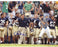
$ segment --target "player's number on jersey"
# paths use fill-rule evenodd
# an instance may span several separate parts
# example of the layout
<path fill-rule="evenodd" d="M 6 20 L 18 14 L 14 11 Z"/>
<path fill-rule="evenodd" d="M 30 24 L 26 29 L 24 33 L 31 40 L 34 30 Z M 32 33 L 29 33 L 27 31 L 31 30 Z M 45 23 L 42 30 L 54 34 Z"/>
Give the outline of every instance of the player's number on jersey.
<path fill-rule="evenodd" d="M 54 22 L 50 22 L 50 26 L 52 27 L 56 26 L 54 24 Z"/>
<path fill-rule="evenodd" d="M 41 22 L 38 23 L 39 27 L 41 26 Z"/>
<path fill-rule="evenodd" d="M 34 25 L 36 22 L 36 20 L 34 20 Z M 33 26 L 36 27 L 36 25 Z"/>

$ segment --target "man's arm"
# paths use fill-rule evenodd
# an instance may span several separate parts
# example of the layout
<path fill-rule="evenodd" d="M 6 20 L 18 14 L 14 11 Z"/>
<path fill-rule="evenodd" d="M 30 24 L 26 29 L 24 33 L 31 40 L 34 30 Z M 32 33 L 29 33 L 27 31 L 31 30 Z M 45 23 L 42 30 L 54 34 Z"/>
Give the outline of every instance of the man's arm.
<path fill-rule="evenodd" d="M 26 11 L 24 6 L 23 9 L 26 13 L 27 11 L 27 9 Z"/>
<path fill-rule="evenodd" d="M 34 27 L 34 23 L 32 22 L 30 22 L 29 26 L 30 30 L 32 26 L 32 30 Z"/>
<path fill-rule="evenodd" d="M 23 7 L 23 9 L 26 13 L 27 11 L 26 9 L 25 11 L 26 4 L 26 2 Z"/>
<path fill-rule="evenodd" d="M 7 27 L 9 22 L 7 20 L 6 23 L 6 27 Z"/>

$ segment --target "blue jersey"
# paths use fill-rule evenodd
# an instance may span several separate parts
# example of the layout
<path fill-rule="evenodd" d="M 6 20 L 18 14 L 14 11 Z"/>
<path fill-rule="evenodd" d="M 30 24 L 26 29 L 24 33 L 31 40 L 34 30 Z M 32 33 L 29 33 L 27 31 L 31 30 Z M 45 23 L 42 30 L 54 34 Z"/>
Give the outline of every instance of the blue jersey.
<path fill-rule="evenodd" d="M 38 20 L 38 24 L 37 25 L 39 29 L 41 26 L 41 22 L 42 21 Z"/>
<path fill-rule="evenodd" d="M 20 17 L 16 16 L 15 15 L 14 20 L 16 20 Z"/>
<path fill-rule="evenodd" d="M 0 27 L 5 27 L 5 26 L 7 19 L 5 18 L 0 18 Z"/>
<path fill-rule="evenodd" d="M 32 20 L 34 24 L 34 28 L 40 28 L 39 25 L 39 19 L 37 18 L 38 19 L 33 18 L 33 20 Z"/>
<path fill-rule="evenodd" d="M 13 26 L 14 17 L 10 18 L 9 16 L 8 20 L 9 22 L 9 26 Z"/>
<path fill-rule="evenodd" d="M 28 28 L 31 21 L 31 18 L 27 18 L 27 26 Z"/>
<path fill-rule="evenodd" d="M 19 26 L 19 22 L 15 22 L 15 20 L 18 20 L 19 18 L 20 17 L 16 16 L 14 17 L 14 24 L 13 25 Z"/>
<path fill-rule="evenodd" d="M 26 27 L 28 22 L 27 18 L 24 18 L 23 21 L 20 17 L 18 20 L 20 28 L 21 27 Z"/>
<path fill-rule="evenodd" d="M 49 22 L 49 25 L 50 29 L 55 29 L 55 20 L 54 22 L 51 18 L 48 22 Z"/>

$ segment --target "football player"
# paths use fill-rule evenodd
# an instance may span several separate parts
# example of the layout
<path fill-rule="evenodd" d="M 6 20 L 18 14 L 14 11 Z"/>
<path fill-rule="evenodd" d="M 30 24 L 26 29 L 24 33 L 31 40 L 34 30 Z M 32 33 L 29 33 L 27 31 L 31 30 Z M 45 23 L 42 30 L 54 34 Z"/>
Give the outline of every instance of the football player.
<path fill-rule="evenodd" d="M 26 37 L 26 43 L 29 44 L 30 44 L 30 40 L 29 42 L 30 38 L 30 28 L 31 18 L 27 17 L 26 16 L 27 20 L 27 26 Z"/>
<path fill-rule="evenodd" d="M 17 11 L 14 18 L 14 22 L 12 31 L 13 33 L 12 32 L 14 43 L 16 39 L 16 43 L 18 40 L 19 36 L 17 34 L 19 27 L 19 23 L 15 21 L 18 20 L 19 16 L 19 13 Z"/>
<path fill-rule="evenodd" d="M 21 16 L 22 17 L 18 19 L 19 25 L 20 37 L 18 41 L 18 44 L 22 44 L 22 41 L 24 45 L 26 42 L 25 43 L 26 38 L 25 40 L 26 35 L 27 27 L 26 29 L 27 25 L 27 17 L 26 19 L 23 13 Z"/>
<path fill-rule="evenodd" d="M 31 18 L 30 24 L 29 27 L 30 32 L 29 30 L 30 34 L 29 39 L 29 44 L 34 44 L 34 34 L 35 36 L 34 31 L 34 27 L 33 18 Z"/>
<path fill-rule="evenodd" d="M 1 43 L 4 43 L 4 40 L 5 28 L 8 24 L 7 25 L 7 20 L 4 16 L 2 12 L 0 20 L 0 37 Z"/>
<path fill-rule="evenodd" d="M 53 15 L 50 19 L 49 21 L 48 19 L 49 24 L 50 32 L 52 35 L 54 39 L 53 38 L 53 43 L 55 43 L 56 37 L 55 25 L 55 20 L 53 19 L 55 19 Z"/>
<path fill-rule="evenodd" d="M 10 16 L 9 14 L 8 21 L 8 40 L 9 44 L 11 41 L 11 33 L 13 33 L 12 29 L 13 29 L 13 25 L 14 21 L 12 20 L 14 20 L 14 16 L 11 14 Z M 12 38 L 13 42 L 14 40 L 13 41 L 14 37 L 12 37 Z M 13 36 L 13 34 L 12 35 Z"/>
<path fill-rule="evenodd" d="M 50 29 L 49 29 L 47 20 L 43 19 L 43 16 L 39 16 L 41 17 L 39 18 L 41 22 L 41 29 L 42 29 L 39 35 L 39 42 L 42 42 L 40 41 L 44 33 L 46 33 L 48 37 L 48 43 L 50 43 L 50 38 L 52 37 L 50 33 Z"/>
<path fill-rule="evenodd" d="M 40 24 L 39 19 L 37 14 L 36 13 L 33 19 L 34 27 L 34 44 L 36 44 L 36 42 L 38 39 L 38 37 L 40 29 L 39 30 L 40 26 L 39 28 Z"/>
<path fill-rule="evenodd" d="M 5 28 L 5 34 L 4 35 L 5 43 L 7 43 L 7 38 L 8 26 L 8 16 L 7 15 L 3 13 L 4 17 L 7 21 L 7 25 L 6 23 L 7 26 Z"/>
<path fill-rule="evenodd" d="M 55 20 L 56 18 L 55 22 L 56 20 L 56 27 L 55 25 L 56 31 L 56 43 L 58 43 L 58 15 L 55 15 Z"/>

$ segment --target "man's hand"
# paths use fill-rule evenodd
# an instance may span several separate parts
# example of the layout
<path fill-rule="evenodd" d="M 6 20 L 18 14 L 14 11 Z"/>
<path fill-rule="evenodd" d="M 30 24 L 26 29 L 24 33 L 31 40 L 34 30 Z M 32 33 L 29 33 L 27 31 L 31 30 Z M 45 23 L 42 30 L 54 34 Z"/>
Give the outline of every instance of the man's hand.
<path fill-rule="evenodd" d="M 6 28 L 8 25 L 9 24 L 6 24 Z"/>
<path fill-rule="evenodd" d="M 41 20 L 40 16 L 39 19 Z"/>
<path fill-rule="evenodd" d="M 27 10 L 24 11 L 27 12 Z"/>

